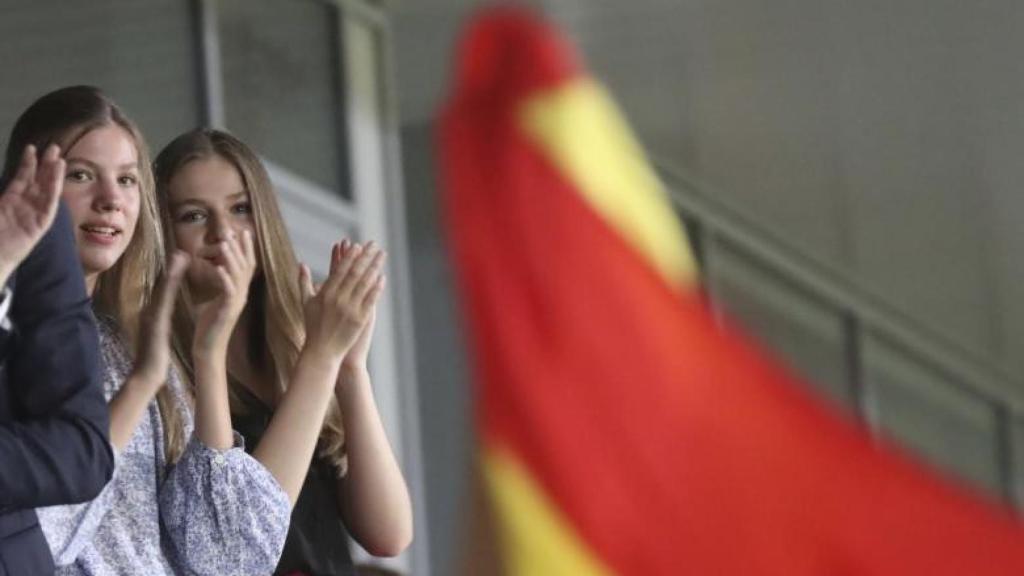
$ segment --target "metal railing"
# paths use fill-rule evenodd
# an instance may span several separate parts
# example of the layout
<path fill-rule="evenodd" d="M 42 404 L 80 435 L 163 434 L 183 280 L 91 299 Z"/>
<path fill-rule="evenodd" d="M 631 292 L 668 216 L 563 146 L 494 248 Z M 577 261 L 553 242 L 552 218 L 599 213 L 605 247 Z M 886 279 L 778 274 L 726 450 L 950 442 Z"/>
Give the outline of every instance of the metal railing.
<path fill-rule="evenodd" d="M 723 245 L 740 252 L 750 260 L 839 314 L 844 328 L 845 355 L 851 391 L 855 396 L 855 411 L 877 434 L 879 430 L 877 398 L 863 377 L 865 367 L 863 351 L 867 336 L 880 341 L 940 375 L 959 390 L 980 400 L 992 409 L 997 429 L 995 441 L 998 456 L 999 496 L 1020 506 L 1024 503 L 1024 497 L 1015 486 L 1015 470 L 1024 463 L 1014 462 L 1013 424 L 1024 422 L 1024 383 L 1005 372 L 994 358 L 986 358 L 957 344 L 894 307 L 859 284 L 856 280 L 837 267 L 802 254 L 775 233 L 716 199 L 708 191 L 709 187 L 696 182 L 670 163 L 655 157 L 654 164 L 667 188 L 674 206 L 686 222 L 702 272 L 707 279 L 715 274 L 715 248 Z M 713 290 L 708 291 L 713 304 L 720 307 Z"/>

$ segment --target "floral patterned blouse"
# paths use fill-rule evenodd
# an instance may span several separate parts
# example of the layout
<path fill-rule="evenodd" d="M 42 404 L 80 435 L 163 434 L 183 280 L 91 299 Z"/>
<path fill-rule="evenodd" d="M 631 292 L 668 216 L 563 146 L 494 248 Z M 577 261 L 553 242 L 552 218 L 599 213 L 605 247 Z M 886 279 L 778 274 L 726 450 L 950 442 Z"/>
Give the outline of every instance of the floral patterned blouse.
<path fill-rule="evenodd" d="M 164 449 L 164 432 L 156 400 L 151 402 L 124 451 L 117 455 L 113 478 L 96 499 L 83 504 L 48 507 L 37 510 L 41 525 L 61 575 L 111 576 L 126 574 L 151 575 L 269 575 L 276 567 L 288 531 L 291 508 L 287 495 L 266 468 L 243 450 L 241 437 L 235 433 L 235 446 L 225 451 L 211 449 L 192 436 L 194 421 L 179 375 L 172 369 L 167 385 L 175 392 L 186 438 L 191 438 L 177 464 L 168 464 Z M 102 318 L 99 323 L 105 397 L 110 400 L 126 381 L 133 366 L 129 352 L 112 321 Z"/>

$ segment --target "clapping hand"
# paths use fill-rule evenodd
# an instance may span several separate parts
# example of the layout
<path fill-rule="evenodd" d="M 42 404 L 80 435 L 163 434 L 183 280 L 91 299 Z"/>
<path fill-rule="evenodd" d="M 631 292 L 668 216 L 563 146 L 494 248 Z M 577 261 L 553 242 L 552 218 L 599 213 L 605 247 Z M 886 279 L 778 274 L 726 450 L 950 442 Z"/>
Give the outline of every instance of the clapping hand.
<path fill-rule="evenodd" d="M 385 253 L 372 242 L 365 245 L 353 244 L 346 240 L 332 247 L 330 271 L 328 278 L 318 290 L 314 289 L 309 271 L 305 266 L 300 266 L 300 281 L 303 288 L 307 346 L 327 355 L 340 363 L 345 358 L 361 343 L 367 351 L 375 305 L 384 284 L 382 269 Z"/>
<path fill-rule="evenodd" d="M 171 318 L 177 292 L 189 260 L 186 254 L 180 251 L 173 254 L 163 278 L 159 281 L 153 297 L 143 314 L 138 343 L 134 373 L 142 381 L 158 389 L 166 382 L 170 359 Z"/>
<path fill-rule="evenodd" d="M 220 253 L 216 270 L 219 281 L 219 290 L 216 296 L 211 299 L 196 304 L 196 322 L 193 352 L 204 352 L 216 349 L 225 352 L 236 323 L 245 307 L 247 301 L 250 284 L 256 269 L 256 254 L 252 233 L 248 230 L 244 230 L 240 239 L 233 235 L 220 243 L 219 249 Z M 192 265 L 210 265 L 206 262 L 197 261 Z"/>
<path fill-rule="evenodd" d="M 366 370 L 368 363 L 369 352 L 376 321 L 376 305 L 380 295 L 386 283 L 386 276 L 382 273 L 379 279 L 380 286 L 372 295 L 373 299 L 370 310 L 369 316 L 353 345 L 343 360 L 343 367 L 349 370 Z M 332 253 L 332 262 L 336 259 L 340 260 L 344 253 L 343 251 L 352 248 L 348 245 L 344 248 L 340 245 Z"/>

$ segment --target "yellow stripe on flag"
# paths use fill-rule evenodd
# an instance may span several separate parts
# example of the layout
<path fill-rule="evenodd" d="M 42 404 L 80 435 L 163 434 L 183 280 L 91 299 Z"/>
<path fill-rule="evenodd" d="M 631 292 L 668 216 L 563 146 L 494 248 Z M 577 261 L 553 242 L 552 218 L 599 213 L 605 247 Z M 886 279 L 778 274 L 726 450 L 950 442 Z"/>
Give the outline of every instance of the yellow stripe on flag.
<path fill-rule="evenodd" d="M 684 234 L 659 180 L 646 161 L 642 151 L 613 103 L 601 87 L 589 79 L 583 78 L 531 98 L 523 105 L 520 120 L 526 133 L 537 141 L 597 212 L 653 264 L 672 286 L 681 288 L 694 281 L 696 276 L 694 261 Z"/>
<path fill-rule="evenodd" d="M 523 467 L 504 451 L 490 448 L 483 451 L 483 470 L 494 501 L 496 514 L 499 519 L 499 538 L 507 576 L 567 575 L 580 576 L 611 576 L 611 571 L 589 552 L 583 543 Z"/>

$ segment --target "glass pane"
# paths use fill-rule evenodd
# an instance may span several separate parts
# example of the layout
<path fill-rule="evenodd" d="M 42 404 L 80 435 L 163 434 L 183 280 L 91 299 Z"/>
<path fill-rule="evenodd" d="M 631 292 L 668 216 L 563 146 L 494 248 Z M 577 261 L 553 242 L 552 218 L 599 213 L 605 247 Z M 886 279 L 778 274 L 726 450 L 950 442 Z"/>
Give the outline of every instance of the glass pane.
<path fill-rule="evenodd" d="M 0 21 L 0 68 L 9 71 L 0 91 L 0 133 L 4 146 L 11 127 L 19 114 L 36 98 L 53 89 L 74 84 L 92 84 L 104 89 L 139 123 L 151 147 L 158 149 L 176 135 L 196 125 L 201 120 L 199 59 L 191 3 L 178 0 L 94 0 L 82 3 L 53 0 L 38 0 L 33 2 L 6 3 Z"/>
<path fill-rule="evenodd" d="M 341 91 L 337 9 L 333 5 L 313 0 L 224 0 L 217 3 L 227 126 L 235 133 L 269 159 L 309 181 L 349 197 L 345 178 L 343 126 L 343 100 Z"/>

